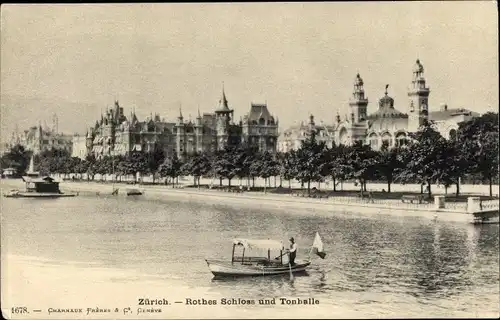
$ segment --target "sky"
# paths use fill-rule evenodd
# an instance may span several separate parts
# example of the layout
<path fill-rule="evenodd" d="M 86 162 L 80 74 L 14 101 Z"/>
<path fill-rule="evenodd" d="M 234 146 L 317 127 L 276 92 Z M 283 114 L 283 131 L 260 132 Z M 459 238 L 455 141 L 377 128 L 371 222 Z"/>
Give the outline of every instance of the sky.
<path fill-rule="evenodd" d="M 352 93 L 355 76 L 359 72 L 364 81 L 369 113 L 376 111 L 387 84 L 397 110 L 406 112 L 409 106 L 407 92 L 416 58 L 424 65 L 427 83 L 431 90 L 429 105 L 431 112 L 445 102 L 450 108 L 464 107 L 481 113 L 498 110 L 498 20 L 496 3 L 492 1 L 460 2 L 371 2 L 263 3 L 21 5 L 1 5 L 1 133 L 4 138 L 17 126 L 21 131 L 39 123 L 52 123 L 53 112 L 58 114 L 59 131 L 83 133 L 116 98 L 124 108 L 127 116 L 133 108 L 141 120 L 154 112 L 174 122 L 181 106 L 185 119 L 196 117 L 198 108 L 202 112 L 211 112 L 218 106 L 223 82 L 230 108 L 234 109 L 236 121 L 249 111 L 251 102 L 267 102 L 270 112 L 280 119 L 280 131 L 313 115 L 318 122 L 332 123 L 338 111 L 343 116 L 349 113 L 348 101 Z"/>

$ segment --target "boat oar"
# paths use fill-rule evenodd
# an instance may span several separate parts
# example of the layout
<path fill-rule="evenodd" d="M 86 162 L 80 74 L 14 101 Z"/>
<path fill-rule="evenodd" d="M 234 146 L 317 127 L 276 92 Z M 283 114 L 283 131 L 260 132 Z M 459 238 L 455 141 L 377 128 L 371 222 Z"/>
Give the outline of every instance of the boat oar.
<path fill-rule="evenodd" d="M 291 281 L 293 281 L 294 280 L 293 273 L 292 273 L 290 260 L 289 258 L 288 266 L 289 264 L 290 280 Z M 277 259 L 286 254 L 290 254 L 288 252 L 284 252 L 284 253 L 274 258 Z"/>

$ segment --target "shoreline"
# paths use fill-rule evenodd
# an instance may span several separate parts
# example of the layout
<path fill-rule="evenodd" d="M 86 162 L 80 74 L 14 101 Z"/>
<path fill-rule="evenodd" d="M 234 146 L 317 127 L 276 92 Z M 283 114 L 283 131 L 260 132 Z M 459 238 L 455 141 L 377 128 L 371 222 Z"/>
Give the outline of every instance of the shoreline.
<path fill-rule="evenodd" d="M 466 212 L 466 203 L 447 203 L 448 208 L 442 209 L 437 209 L 434 203 L 424 204 L 415 204 L 403 203 L 397 200 L 387 200 L 375 199 L 373 204 L 350 196 L 341 196 L 321 199 L 293 197 L 289 194 L 275 194 L 260 192 L 229 193 L 214 189 L 175 188 L 158 185 L 139 185 L 115 184 L 115 188 L 119 189 L 117 196 L 111 196 L 113 185 L 96 182 L 71 182 L 63 181 L 61 185 L 62 192 L 74 192 L 83 197 L 90 197 L 94 196 L 120 198 L 124 197 L 152 201 L 165 201 L 169 198 L 182 199 L 190 201 L 202 201 L 215 202 L 221 204 L 233 204 L 252 207 L 259 206 L 271 206 L 283 209 L 307 209 L 312 215 L 317 211 L 357 213 L 365 215 L 391 215 L 401 217 L 422 217 L 438 221 L 472 222 L 473 216 Z M 22 187 L 22 180 L 2 180 L 2 189 Z M 127 197 L 123 191 L 130 188 L 142 190 L 144 195 Z"/>

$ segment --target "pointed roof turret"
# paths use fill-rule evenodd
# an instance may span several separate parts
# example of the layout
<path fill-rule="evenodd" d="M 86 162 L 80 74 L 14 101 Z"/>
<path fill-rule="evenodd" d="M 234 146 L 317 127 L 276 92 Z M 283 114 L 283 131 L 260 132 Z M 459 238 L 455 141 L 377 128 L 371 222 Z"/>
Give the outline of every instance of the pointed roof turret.
<path fill-rule="evenodd" d="M 226 97 L 224 88 L 224 84 L 223 82 L 222 89 L 222 96 L 220 100 L 219 101 L 219 105 L 216 111 L 217 112 L 230 112 L 233 110 L 230 110 L 228 106 L 228 102 Z"/>
<path fill-rule="evenodd" d="M 131 119 L 131 123 L 134 124 L 138 122 L 138 119 L 136 115 L 135 110 L 134 111 L 132 114 Z"/>
<path fill-rule="evenodd" d="M 178 119 L 182 119 L 181 120 L 183 119 L 182 110 L 182 104 L 180 104 L 179 109 L 179 114 Z"/>
<path fill-rule="evenodd" d="M 196 125 L 199 126 L 203 125 L 202 124 L 202 118 L 200 112 L 199 105 L 198 107 L 196 121 Z"/>

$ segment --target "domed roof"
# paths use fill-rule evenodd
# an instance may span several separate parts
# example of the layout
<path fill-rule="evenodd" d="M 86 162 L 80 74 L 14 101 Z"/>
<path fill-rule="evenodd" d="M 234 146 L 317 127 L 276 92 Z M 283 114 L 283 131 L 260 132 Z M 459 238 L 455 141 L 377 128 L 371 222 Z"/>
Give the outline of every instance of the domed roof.
<path fill-rule="evenodd" d="M 389 108 L 393 108 L 394 106 L 394 99 L 391 97 L 387 95 L 387 92 L 384 97 L 382 97 L 379 101 L 379 108 L 387 107 Z"/>
<path fill-rule="evenodd" d="M 386 85 L 386 89 L 385 94 L 379 101 L 379 109 L 375 112 L 370 115 L 366 118 L 372 120 L 380 118 L 407 118 L 407 115 L 399 111 L 394 108 L 394 100 L 392 97 L 388 96 L 387 89 L 389 85 Z"/>
<path fill-rule="evenodd" d="M 401 112 L 392 107 L 391 108 L 387 107 L 383 107 L 368 116 L 367 115 L 367 120 L 373 120 L 383 118 L 406 118 L 409 116 L 408 115 Z"/>
<path fill-rule="evenodd" d="M 392 97 L 388 96 L 388 91 L 389 84 L 387 84 L 385 88 L 385 95 L 379 101 L 379 108 L 387 107 L 388 108 L 393 108 L 394 106 L 394 100 Z"/>
<path fill-rule="evenodd" d="M 413 72 L 416 73 L 422 73 L 424 70 L 423 65 L 421 64 L 419 59 L 417 59 L 416 62 L 415 67 L 414 65 Z"/>

